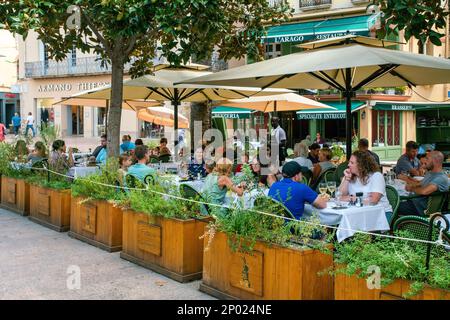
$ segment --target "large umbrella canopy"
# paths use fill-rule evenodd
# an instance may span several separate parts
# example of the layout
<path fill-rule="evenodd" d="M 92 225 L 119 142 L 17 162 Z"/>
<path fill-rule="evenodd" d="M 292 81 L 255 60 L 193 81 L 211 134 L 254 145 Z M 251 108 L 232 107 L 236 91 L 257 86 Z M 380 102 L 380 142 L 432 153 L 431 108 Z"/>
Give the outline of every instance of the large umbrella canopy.
<path fill-rule="evenodd" d="M 69 98 L 53 103 L 53 105 L 58 104 L 68 105 L 85 106 L 105 108 L 108 107 L 108 100 L 102 99 L 81 98 L 77 98 L 73 97 L 74 98 Z M 136 111 L 140 109 L 159 105 L 162 103 L 155 101 L 150 101 L 128 100 L 124 100 L 122 104 L 122 108 L 124 109 Z"/>
<path fill-rule="evenodd" d="M 356 91 L 364 87 L 384 87 L 430 85 L 450 82 L 450 61 L 447 59 L 388 49 L 382 47 L 364 44 L 356 38 L 343 37 L 344 39 L 331 39 L 328 44 L 317 49 L 295 53 L 265 61 L 235 68 L 189 80 L 187 83 L 194 84 L 221 85 L 255 86 L 265 88 L 269 87 L 299 89 L 321 89 L 334 88 L 340 90 L 346 98 L 346 104 L 347 158 L 351 153 L 352 120 L 351 115 L 351 100 Z"/>
<path fill-rule="evenodd" d="M 137 112 L 138 119 L 160 125 L 172 127 L 174 126 L 174 112 L 166 107 L 151 107 L 149 108 L 142 109 Z M 178 115 L 179 123 L 179 128 L 185 129 L 189 128 L 189 120 L 182 115 Z"/>
<path fill-rule="evenodd" d="M 178 107 L 181 102 L 197 102 L 234 99 L 261 95 L 263 96 L 291 92 L 290 90 L 282 89 L 270 89 L 262 90 L 261 88 L 249 87 L 232 87 L 189 84 L 176 84 L 174 83 L 184 81 L 201 76 L 212 75 L 212 72 L 193 70 L 186 70 L 186 68 L 167 68 L 154 72 L 154 75 L 147 75 L 134 79 L 124 81 L 123 88 L 123 99 L 128 100 L 137 100 L 141 99 L 145 100 L 149 99 L 159 101 L 171 101 L 174 106 L 174 130 L 178 129 Z M 111 95 L 111 86 L 92 90 L 78 97 L 80 98 L 109 99 Z"/>
<path fill-rule="evenodd" d="M 319 102 L 294 93 L 283 94 L 268 96 L 258 96 L 247 98 L 230 100 L 218 102 L 214 105 L 230 107 L 250 109 L 265 112 L 290 111 L 294 111 L 312 109 L 321 109 L 321 108 L 334 110 L 334 108 Z"/>

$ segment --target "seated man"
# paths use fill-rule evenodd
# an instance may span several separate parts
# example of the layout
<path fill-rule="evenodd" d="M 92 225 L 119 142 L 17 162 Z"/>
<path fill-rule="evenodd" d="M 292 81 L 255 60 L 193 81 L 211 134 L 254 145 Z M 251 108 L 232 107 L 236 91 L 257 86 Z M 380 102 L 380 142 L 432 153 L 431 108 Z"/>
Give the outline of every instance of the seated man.
<path fill-rule="evenodd" d="M 269 196 L 285 205 L 298 220 L 303 216 L 305 201 L 320 209 L 326 208 L 328 198 L 320 196 L 307 185 L 300 183 L 302 179 L 301 167 L 296 161 L 290 161 L 284 165 L 282 169 L 283 179 L 280 181 L 273 183 L 269 191 Z"/>
<path fill-rule="evenodd" d="M 419 168 L 420 166 L 419 160 L 417 159 L 418 149 L 418 144 L 413 141 L 408 141 L 406 145 L 406 152 L 398 160 L 396 166 L 394 170 L 397 175 L 406 173 L 412 176 L 419 176 L 420 174 Z"/>
<path fill-rule="evenodd" d="M 159 148 L 160 156 L 169 155 L 171 155 L 170 149 L 167 146 L 167 142 L 168 144 L 167 138 L 164 137 L 160 139 L 160 144 Z"/>
<path fill-rule="evenodd" d="M 133 165 L 128 168 L 128 174 L 130 174 L 134 176 L 143 182 L 145 177 L 146 176 L 150 174 L 155 176 L 156 172 L 157 171 L 153 168 L 148 167 L 146 164 L 149 158 L 148 153 L 147 147 L 145 146 L 136 146 L 135 151 L 135 157 L 137 161 L 137 163 Z"/>
<path fill-rule="evenodd" d="M 101 143 L 100 145 L 96 147 L 91 156 L 95 158 L 97 158 L 97 157 L 102 149 L 106 148 L 107 144 L 107 137 L 106 135 L 102 135 L 101 138 Z"/>
<path fill-rule="evenodd" d="M 406 190 L 408 191 L 412 191 L 418 195 L 422 195 L 422 197 L 414 198 L 400 203 L 398 210 L 399 215 L 414 215 L 423 216 L 427 206 L 427 196 L 437 191 L 443 192 L 447 192 L 449 187 L 447 175 L 442 170 L 442 165 L 444 158 L 443 154 L 438 151 L 431 151 L 426 158 L 427 163 L 426 166 L 427 172 L 424 178 L 420 182 L 408 177 L 402 177 L 407 181 Z"/>
<path fill-rule="evenodd" d="M 369 150 L 369 143 L 367 139 L 365 138 L 361 138 L 358 143 L 358 149 L 359 151 L 368 152 L 375 161 L 380 168 L 381 166 L 379 156 L 375 153 L 373 151 Z"/>

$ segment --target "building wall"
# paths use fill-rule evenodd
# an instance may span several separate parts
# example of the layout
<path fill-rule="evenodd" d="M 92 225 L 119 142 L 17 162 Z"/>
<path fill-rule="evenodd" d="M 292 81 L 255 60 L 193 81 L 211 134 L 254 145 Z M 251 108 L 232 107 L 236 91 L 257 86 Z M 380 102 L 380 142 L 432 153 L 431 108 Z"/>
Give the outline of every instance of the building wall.
<path fill-rule="evenodd" d="M 0 78 L 0 87 L 11 87 L 11 85 L 15 84 L 17 80 L 17 64 L 18 52 L 15 39 L 13 35 L 8 31 L 4 30 L 0 30 L 0 71 L 1 69 Z"/>

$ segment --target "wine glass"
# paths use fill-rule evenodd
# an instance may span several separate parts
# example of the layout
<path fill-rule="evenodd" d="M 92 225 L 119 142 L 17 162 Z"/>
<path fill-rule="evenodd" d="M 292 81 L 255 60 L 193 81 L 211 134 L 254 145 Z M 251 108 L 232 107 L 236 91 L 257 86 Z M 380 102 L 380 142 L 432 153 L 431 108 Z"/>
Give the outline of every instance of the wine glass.
<path fill-rule="evenodd" d="M 330 194 L 333 199 L 333 195 L 336 190 L 336 182 L 334 181 L 331 181 L 327 182 L 327 188 L 330 193 Z"/>
<path fill-rule="evenodd" d="M 319 191 L 322 196 L 324 196 L 327 192 L 327 184 L 325 183 L 319 183 Z"/>

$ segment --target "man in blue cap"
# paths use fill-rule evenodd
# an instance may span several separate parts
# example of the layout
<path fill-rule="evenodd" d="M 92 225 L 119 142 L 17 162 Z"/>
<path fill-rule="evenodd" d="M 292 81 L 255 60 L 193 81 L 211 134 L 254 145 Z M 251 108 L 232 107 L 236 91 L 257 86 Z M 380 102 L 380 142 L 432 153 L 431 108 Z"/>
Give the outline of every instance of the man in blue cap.
<path fill-rule="evenodd" d="M 283 180 L 274 183 L 269 190 L 269 196 L 285 205 L 298 220 L 303 216 L 305 202 L 309 203 L 319 209 L 326 208 L 328 198 L 320 196 L 308 186 L 302 183 L 302 168 L 296 161 L 290 161 L 282 167 Z"/>

